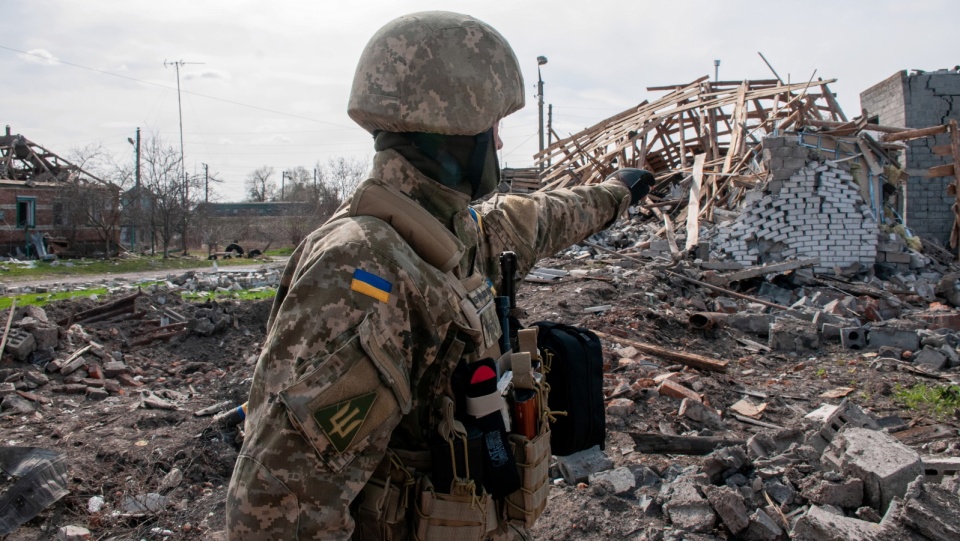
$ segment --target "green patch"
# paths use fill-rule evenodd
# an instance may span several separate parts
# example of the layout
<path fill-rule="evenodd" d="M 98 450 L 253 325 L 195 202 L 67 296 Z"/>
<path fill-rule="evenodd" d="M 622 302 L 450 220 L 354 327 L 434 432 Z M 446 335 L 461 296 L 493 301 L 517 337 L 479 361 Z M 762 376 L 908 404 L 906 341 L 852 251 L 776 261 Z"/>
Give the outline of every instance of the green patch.
<path fill-rule="evenodd" d="M 359 432 L 377 396 L 376 391 L 317 410 L 313 415 L 320 428 L 328 438 L 331 444 L 338 454 L 342 453 L 347 450 Z"/>
<path fill-rule="evenodd" d="M 276 295 L 276 288 L 265 287 L 248 290 L 232 291 L 228 293 L 206 292 L 185 292 L 180 296 L 185 300 L 191 302 L 204 302 L 222 299 L 229 299 L 245 301 L 253 301 L 274 298 Z"/>
<path fill-rule="evenodd" d="M 82 297 L 88 297 L 92 295 L 104 295 L 108 293 L 107 288 L 96 288 L 92 289 L 52 293 L 29 293 L 16 295 L 12 296 L 0 297 L 0 310 L 10 308 L 15 297 L 18 308 L 19 307 L 31 305 L 38 306 L 43 306 L 56 301 Z"/>
<path fill-rule="evenodd" d="M 955 414 L 960 407 L 960 385 L 927 386 L 926 384 L 917 384 L 909 388 L 898 386 L 894 389 L 895 399 L 909 409 L 914 409 L 941 418 Z"/>
<path fill-rule="evenodd" d="M 198 256 L 163 258 L 159 256 L 143 256 L 124 259 L 97 260 L 93 259 L 77 259 L 50 261 L 31 261 L 27 264 L 9 263 L 0 263 L 0 279 L 11 282 L 36 279 L 83 275 L 108 275 L 136 272 L 172 270 L 201 269 L 212 268 L 213 262 Z M 254 265 L 266 262 L 258 259 L 226 259 L 215 262 L 220 267 Z"/>

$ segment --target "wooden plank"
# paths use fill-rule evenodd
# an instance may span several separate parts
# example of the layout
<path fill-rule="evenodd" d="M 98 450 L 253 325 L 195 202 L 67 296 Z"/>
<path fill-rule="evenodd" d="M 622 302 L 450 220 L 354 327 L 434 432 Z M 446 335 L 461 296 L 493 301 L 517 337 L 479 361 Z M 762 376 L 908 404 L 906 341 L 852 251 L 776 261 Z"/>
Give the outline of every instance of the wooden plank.
<path fill-rule="evenodd" d="M 639 351 L 687 366 L 703 370 L 718 372 L 726 372 L 729 361 L 722 361 L 695 354 L 680 352 L 673 348 L 665 348 L 642 342 L 626 338 L 619 337 L 598 331 L 594 331 L 597 336 L 605 340 L 631 346 Z"/>
<path fill-rule="evenodd" d="M 750 268 L 728 274 L 717 276 L 709 281 L 714 284 L 729 283 L 772 274 L 785 272 L 791 270 L 819 265 L 821 260 L 817 257 L 812 258 L 790 261 Z"/>
<path fill-rule="evenodd" d="M 941 125 L 926 128 L 909 130 L 895 133 L 891 133 L 881 136 L 881 142 L 885 142 L 904 141 L 937 135 L 942 133 L 946 133 L 948 129 L 948 125 Z"/>
<path fill-rule="evenodd" d="M 686 234 L 685 250 L 689 250 L 699 243 L 699 212 L 704 163 L 706 155 L 701 153 L 696 155 L 694 160 L 692 180 L 687 211 Z"/>
<path fill-rule="evenodd" d="M 950 246 L 958 251 L 958 257 L 960 257 L 960 129 L 956 120 L 951 118 L 949 125 L 951 143 L 950 141 L 952 155 L 954 160 L 953 167 L 954 180 L 953 184 L 956 201 L 952 207 L 955 217 L 951 232 Z"/>
<path fill-rule="evenodd" d="M 3 332 L 2 339 L 0 339 L 0 356 L 2 356 L 8 338 L 9 332 L 16 308 L 16 296 L 14 296 L 10 298 L 12 299 L 11 306 L 9 309 L 9 313 L 7 321 Z"/>
<path fill-rule="evenodd" d="M 634 441 L 634 451 L 649 454 L 707 455 L 719 448 L 735 446 L 744 444 L 745 440 L 708 436 L 680 436 L 657 433 L 639 433 L 631 432 L 630 435 Z"/>
<path fill-rule="evenodd" d="M 844 114 L 840 105 L 837 101 L 833 93 L 829 89 L 827 83 L 821 83 L 821 89 L 822 93 L 830 107 L 831 113 L 833 113 L 835 120 L 846 122 L 847 118 Z"/>
<path fill-rule="evenodd" d="M 955 176 L 955 171 L 954 164 L 944 164 L 946 165 L 935 166 L 928 169 L 925 175 L 928 178 Z"/>

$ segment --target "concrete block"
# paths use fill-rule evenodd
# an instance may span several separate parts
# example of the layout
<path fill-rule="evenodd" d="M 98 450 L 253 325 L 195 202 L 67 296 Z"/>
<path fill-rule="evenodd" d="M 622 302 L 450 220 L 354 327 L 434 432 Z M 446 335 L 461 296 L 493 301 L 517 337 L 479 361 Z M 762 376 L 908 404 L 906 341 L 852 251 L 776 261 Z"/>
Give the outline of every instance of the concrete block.
<path fill-rule="evenodd" d="M 735 535 L 746 529 L 750 523 L 750 518 L 743 498 L 739 492 L 728 487 L 715 487 L 708 484 L 703 490 L 710 504 L 728 530 Z"/>
<path fill-rule="evenodd" d="M 922 464 L 918 453 L 884 432 L 852 427 L 847 427 L 842 430 L 826 450 L 822 458 L 823 465 L 841 472 L 848 477 L 855 477 L 863 480 L 866 503 L 881 512 L 885 511 L 894 497 L 902 497 L 906 491 L 907 485 L 923 473 Z"/>
<path fill-rule="evenodd" d="M 22 329 L 17 328 L 10 330 L 5 348 L 5 351 L 9 352 L 19 361 L 25 361 L 31 353 L 36 350 L 36 341 L 32 334 Z"/>
<path fill-rule="evenodd" d="M 861 327 L 848 327 L 839 329 L 842 346 L 847 349 L 859 350 L 866 348 L 866 331 Z"/>
<path fill-rule="evenodd" d="M 960 476 L 960 457 L 950 456 L 929 456 L 921 458 L 924 473 L 925 481 L 938 483 L 942 481 L 944 477 L 955 477 Z"/>
<path fill-rule="evenodd" d="M 798 541 L 841 541 L 862 540 L 880 531 L 879 525 L 862 520 L 835 515 L 818 506 L 814 505 L 797 521 L 791 532 L 791 539 Z"/>
<path fill-rule="evenodd" d="M 914 364 L 933 370 L 942 370 L 948 365 L 948 357 L 943 352 L 936 348 L 929 346 L 924 346 L 922 350 L 914 358 Z"/>
<path fill-rule="evenodd" d="M 889 328 L 891 327 L 875 327 L 870 329 L 867 335 L 867 342 L 871 348 L 878 348 L 882 346 L 889 346 L 904 350 L 914 351 L 919 349 L 919 337 L 916 330 Z"/>
<path fill-rule="evenodd" d="M 775 351 L 793 351 L 814 350 L 820 347 L 819 335 L 812 322 L 801 321 L 788 318 L 782 318 L 777 320 L 770 326 L 769 333 L 768 346 Z"/>
<path fill-rule="evenodd" d="M 821 420 L 822 424 L 820 430 L 809 437 L 806 443 L 822 453 L 828 445 L 844 427 L 850 427 L 865 428 L 871 430 L 880 430 L 881 428 L 877 422 L 856 405 L 844 399 L 838 406 L 825 405 L 806 416 L 806 418 L 814 421 Z"/>
<path fill-rule="evenodd" d="M 127 374 L 129 371 L 129 367 L 124 363 L 120 361 L 111 361 L 104 364 L 102 368 L 104 376 L 108 378 L 115 378 L 122 374 Z"/>

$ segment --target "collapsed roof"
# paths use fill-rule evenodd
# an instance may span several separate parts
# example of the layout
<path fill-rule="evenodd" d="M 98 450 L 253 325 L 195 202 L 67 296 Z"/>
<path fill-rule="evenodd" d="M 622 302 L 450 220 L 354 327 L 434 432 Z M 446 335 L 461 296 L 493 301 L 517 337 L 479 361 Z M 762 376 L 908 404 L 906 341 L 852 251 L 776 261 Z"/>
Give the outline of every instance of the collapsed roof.
<path fill-rule="evenodd" d="M 104 181 L 87 172 L 51 151 L 35 143 L 20 134 L 12 134 L 8 125 L 5 135 L 0 135 L 0 181 L 18 181 L 30 184 L 47 183 L 66 183 L 78 181 Z"/>

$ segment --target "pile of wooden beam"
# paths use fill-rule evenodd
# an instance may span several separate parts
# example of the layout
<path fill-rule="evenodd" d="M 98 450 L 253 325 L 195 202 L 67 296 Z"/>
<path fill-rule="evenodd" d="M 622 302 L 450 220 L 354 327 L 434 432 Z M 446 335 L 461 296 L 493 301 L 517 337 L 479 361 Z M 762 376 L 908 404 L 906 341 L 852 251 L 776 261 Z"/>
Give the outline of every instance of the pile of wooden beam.
<path fill-rule="evenodd" d="M 834 79 L 784 85 L 779 79 L 735 82 L 728 81 L 712 82 L 703 77 L 688 84 L 652 87 L 648 91 L 669 91 L 663 97 L 651 103 L 644 102 L 567 138 L 561 139 L 534 157 L 543 169 L 542 178 L 546 188 L 598 182 L 618 168 L 637 167 L 654 171 L 660 179 L 679 172 L 691 173 L 695 155 L 704 154 L 705 189 L 709 193 L 716 193 L 746 170 L 748 175 L 756 175 L 758 159 L 763 137 L 778 131 L 794 129 L 812 121 L 829 121 L 841 126 L 848 122 L 828 86 Z"/>

